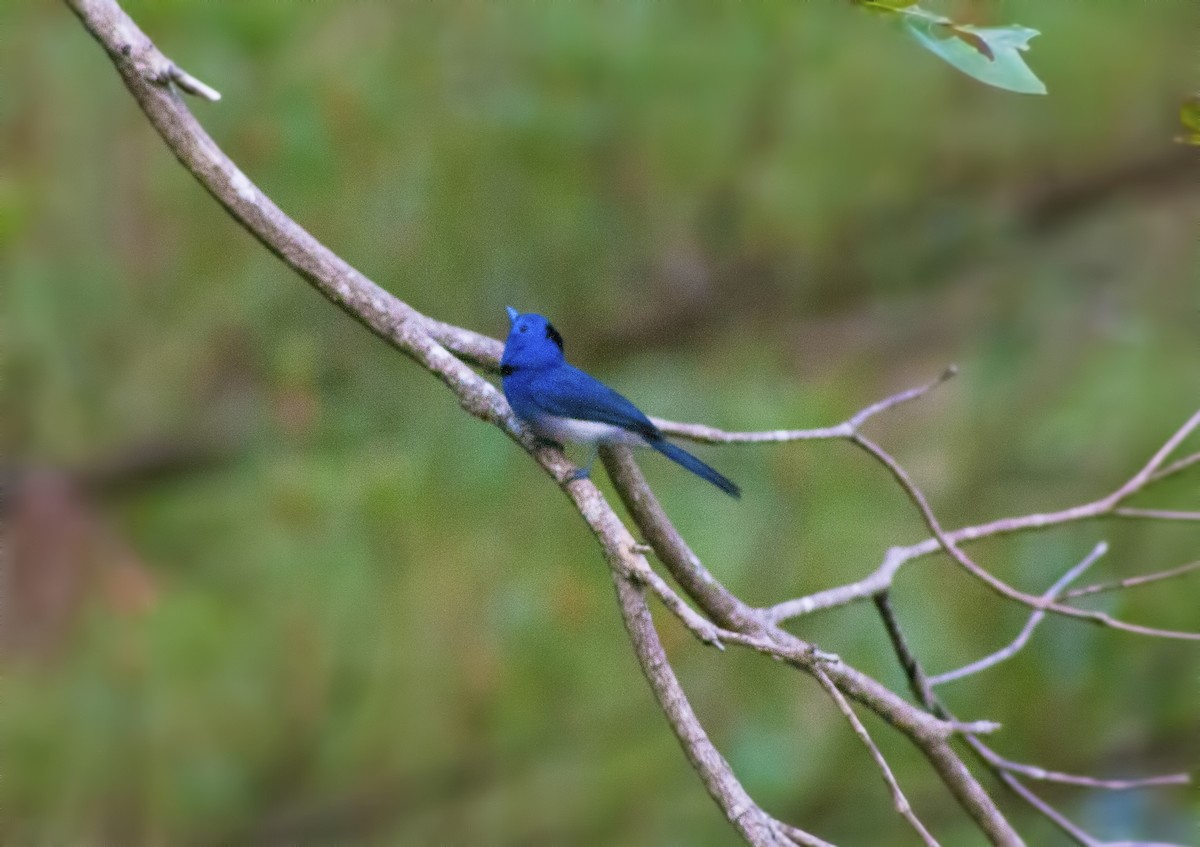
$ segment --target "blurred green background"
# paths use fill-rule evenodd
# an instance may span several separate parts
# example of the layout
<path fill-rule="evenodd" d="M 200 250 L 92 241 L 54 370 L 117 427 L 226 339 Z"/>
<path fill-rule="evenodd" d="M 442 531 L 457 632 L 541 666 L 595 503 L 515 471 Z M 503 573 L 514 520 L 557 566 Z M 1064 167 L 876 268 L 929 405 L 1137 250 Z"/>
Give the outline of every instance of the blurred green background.
<path fill-rule="evenodd" d="M 957 361 L 963 374 L 928 399 L 875 420 L 869 431 L 908 466 L 948 526 L 1071 505 L 1109 492 L 1140 465 L 1200 402 L 1200 175 L 1194 153 L 1172 144 L 1178 102 L 1194 87 L 1200 12 L 1193 0 L 961 3 L 936 8 L 1041 29 L 1028 60 L 1051 90 L 1044 99 L 997 92 L 956 73 L 890 27 L 842 2 L 251 3 L 129 2 L 125 7 L 172 59 L 225 94 L 220 104 L 190 103 L 213 137 L 281 207 L 368 275 L 428 314 L 500 337 L 506 304 L 551 315 L 575 360 L 657 415 L 741 429 L 828 425 Z M 0 5 L 0 233 L 5 454 L 25 470 L 9 497 L 20 579 L 9 579 L 0 719 L 0 840 L 7 844 L 427 843 L 736 844 L 736 838 L 689 769 L 634 662 L 599 551 L 568 503 L 504 435 L 464 415 L 441 385 L 325 303 L 230 220 L 166 152 L 101 52 L 62 3 Z M 768 604 L 866 575 L 890 546 L 926 536 L 900 490 L 850 446 L 835 443 L 697 450 L 746 489 L 738 504 L 653 454 L 642 463 L 668 510 L 712 570 L 750 602 Z M 996 747 L 1014 758 L 1105 777 L 1193 769 L 1200 758 L 1200 661 L 1195 647 L 1048 620 L 1019 659 L 942 692 L 961 716 L 1004 722 Z M 708 731 L 764 808 L 841 844 L 910 842 L 867 755 L 815 684 L 753 654 L 709 652 L 664 616 L 662 636 Z M 1200 532 L 1194 527 L 1106 522 L 976 546 L 981 562 L 1018 586 L 1038 593 L 1103 537 L 1113 543 L 1095 578 L 1153 571 L 1197 558 Z M 904 571 L 894 599 L 930 672 L 968 662 L 1012 639 L 1026 615 L 932 558 Z M 1119 795 L 1041 788 L 1065 813 L 1103 838 L 1194 839 L 1200 800 L 1193 786 Z M 869 605 L 802 619 L 794 628 L 902 691 L 903 681 Z M 949 845 L 982 841 L 913 748 L 868 720 L 925 822 Z M 1198 627 L 1196 578 L 1095 600 L 1126 619 L 1175 628 Z M 1143 497 L 1138 504 L 1197 509 L 1195 473 Z M 1031 844 L 1060 844 L 1062 837 L 996 789 Z"/>

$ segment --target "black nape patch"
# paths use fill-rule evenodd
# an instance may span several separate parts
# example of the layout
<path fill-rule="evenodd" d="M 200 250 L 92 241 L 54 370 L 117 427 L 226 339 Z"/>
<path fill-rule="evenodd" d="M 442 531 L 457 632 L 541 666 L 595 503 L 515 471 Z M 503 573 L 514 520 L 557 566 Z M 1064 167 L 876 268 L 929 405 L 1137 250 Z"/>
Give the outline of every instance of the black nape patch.
<path fill-rule="evenodd" d="M 546 337 L 554 342 L 562 352 L 564 348 L 563 339 L 561 335 L 552 324 L 547 323 L 546 328 Z"/>

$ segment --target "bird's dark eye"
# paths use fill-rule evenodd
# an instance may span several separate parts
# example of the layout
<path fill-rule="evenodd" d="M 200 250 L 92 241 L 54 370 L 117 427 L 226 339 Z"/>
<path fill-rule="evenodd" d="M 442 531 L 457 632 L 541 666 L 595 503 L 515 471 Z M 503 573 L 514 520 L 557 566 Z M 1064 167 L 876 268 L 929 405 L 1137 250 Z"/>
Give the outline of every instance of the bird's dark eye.
<path fill-rule="evenodd" d="M 528 327 L 524 325 L 522 325 L 518 328 L 518 332 L 523 333 L 527 332 Z"/>

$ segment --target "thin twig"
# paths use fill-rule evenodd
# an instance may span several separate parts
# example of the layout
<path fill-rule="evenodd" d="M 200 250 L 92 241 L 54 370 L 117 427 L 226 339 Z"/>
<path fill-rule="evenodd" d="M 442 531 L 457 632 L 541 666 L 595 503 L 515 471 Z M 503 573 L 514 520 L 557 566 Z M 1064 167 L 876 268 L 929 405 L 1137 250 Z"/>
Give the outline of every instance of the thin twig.
<path fill-rule="evenodd" d="M 651 588 L 664 604 L 699 641 L 723 650 L 725 642 L 748 648 L 775 659 L 805 666 L 813 666 L 812 675 L 829 679 L 823 667 L 835 667 L 843 663 L 839 656 L 807 646 L 798 646 L 791 643 L 781 644 L 766 637 L 746 634 L 717 626 L 694 611 L 660 578 L 647 579 L 638 571 L 631 571 L 627 578 Z M 945 736 L 967 733 L 977 735 L 993 733 L 1002 728 L 999 723 L 988 720 L 964 722 L 956 720 L 939 720 L 937 724 Z"/>
<path fill-rule="evenodd" d="M 1139 491 L 1150 481 L 1180 444 L 1194 431 L 1200 426 L 1200 411 L 1197 411 L 1174 433 L 1139 471 L 1114 493 L 1109 498 L 1115 506 Z"/>
<path fill-rule="evenodd" d="M 1081 847 L 1105 847 L 1104 842 L 1097 839 L 1075 824 L 1026 786 L 1011 773 L 1001 771 L 996 775 L 1008 788 L 1046 818 Z"/>
<path fill-rule="evenodd" d="M 930 847 L 937 847 L 938 843 L 915 814 L 882 753 L 872 739 L 868 731 L 844 696 L 822 670 L 818 669 L 814 676 L 828 694 L 851 725 L 855 733 L 867 749 L 884 779 L 892 796 L 894 808 L 912 827 L 924 843 Z"/>
<path fill-rule="evenodd" d="M 1010 658 L 1023 648 L 1047 613 L 1044 609 L 1038 609 L 1031 614 L 1027 622 L 1014 641 L 1005 647 L 985 657 L 960 668 L 931 677 L 927 680 L 931 686 L 937 686 L 947 682 L 963 678 L 980 672 Z M 1088 556 L 1071 568 L 1044 593 L 1041 599 L 1048 601 L 1054 600 L 1061 596 L 1061 592 L 1106 553 L 1108 549 L 1107 543 L 1102 541 L 1098 543 Z"/>
<path fill-rule="evenodd" d="M 981 751 L 990 764 L 1000 769 L 1036 780 L 1113 791 L 1123 791 L 1172 785 L 1185 785 L 1191 782 L 1191 776 L 1184 772 L 1137 778 L 1115 779 L 1103 779 L 1051 770 L 1010 760 L 1000 755 L 985 745 Z"/>
<path fill-rule="evenodd" d="M 1017 778 L 1015 764 L 1004 760 L 977 738 L 968 736 L 965 741 L 991 767 L 998 778 L 1011 790 L 1076 842 L 1081 847 L 1186 847 L 1175 843 L 1142 841 L 1144 840 L 1114 842 L 1097 839 L 1074 823 L 1035 793 Z M 1146 787 L 1147 784 L 1178 784 L 1178 780 L 1168 783 L 1168 777 L 1159 777 L 1160 782 L 1140 781 L 1127 781 L 1127 785 L 1116 781 L 1069 782 L 1078 785 L 1106 789 L 1118 786 L 1117 790 Z M 1010 767 L 998 766 L 990 761 L 994 757 Z M 1057 776 L 1069 777 L 1072 775 L 1058 774 Z M 1069 780 L 1054 780 L 1062 783 Z"/>
<path fill-rule="evenodd" d="M 770 623 L 763 612 L 748 606 L 709 572 L 669 520 L 626 447 L 601 448 L 600 456 L 620 497 L 642 533 L 671 574 L 701 609 L 723 628 L 739 633 L 744 642 L 724 632 L 718 634 L 727 643 L 742 643 L 771 655 L 785 656 L 789 664 L 811 675 L 819 668 L 849 698 L 864 705 L 905 734 L 929 760 L 949 790 L 994 844 L 1012 846 L 1024 843 L 947 741 L 972 725 L 982 732 L 997 728 L 991 721 L 965 726 L 954 721 L 944 721 L 911 706 L 882 685 L 843 662 L 828 662 L 814 646 Z"/>
<path fill-rule="evenodd" d="M 1197 452 L 1174 462 L 1157 471 L 1151 475 L 1150 480 L 1156 482 L 1174 475 L 1200 463 L 1200 452 Z"/>
<path fill-rule="evenodd" d="M 876 415 L 902 404 L 921 398 L 957 375 L 959 370 L 957 365 L 951 364 L 945 368 L 938 377 L 926 384 L 900 393 L 867 407 L 850 418 L 847 423 L 852 433 L 857 433 L 864 423 Z"/>
<path fill-rule="evenodd" d="M 1115 517 L 1137 519 L 1146 519 L 1168 521 L 1200 521 L 1200 512 L 1139 508 L 1119 507 L 1112 510 L 1111 514 Z"/>
<path fill-rule="evenodd" d="M 944 722 L 911 707 L 891 691 L 840 660 L 784 630 L 764 624 L 760 613 L 743 602 L 709 572 L 669 520 L 627 448 L 603 447 L 599 454 L 624 504 L 661 561 L 684 590 L 718 626 L 717 637 L 724 642 L 738 644 L 789 662 L 810 673 L 812 668 L 821 666 L 844 693 L 871 709 L 914 739 L 948 738 L 960 731 L 956 725 Z"/>
<path fill-rule="evenodd" d="M 780 443 L 784 442 L 841 439 L 851 438 L 869 419 L 885 411 L 924 396 L 958 373 L 958 366 L 950 365 L 937 378 L 926 384 L 903 391 L 867 406 L 841 423 L 834 426 L 810 429 L 733 432 L 699 424 L 678 422 L 652 417 L 652 422 L 665 434 L 701 443 L 716 444 Z"/>
<path fill-rule="evenodd" d="M 1098 500 L 1054 512 L 1036 513 L 999 519 L 986 523 L 944 532 L 944 538 L 958 545 L 996 536 L 1062 526 L 1070 523 L 1116 515 L 1130 519 L 1193 520 L 1195 513 L 1119 508 L 1119 503 L 1151 484 L 1196 464 L 1199 454 L 1158 469 L 1166 455 L 1161 448 L 1147 465 L 1118 490 Z M 890 586 L 899 570 L 909 562 L 944 550 L 943 539 L 933 537 L 914 545 L 889 548 L 882 563 L 871 573 L 860 580 L 775 604 L 766 610 L 767 619 L 777 623 L 815 612 L 867 600 Z M 1193 415 L 1165 444 L 1175 447 L 1195 428 Z M 1129 484 L 1140 479 L 1139 487 Z"/>
<path fill-rule="evenodd" d="M 904 636 L 887 591 L 882 591 L 872 598 L 912 692 L 926 710 L 943 718 L 948 717 L 950 713 L 939 700 L 930 685 L 919 661 Z M 1091 845 L 1090 836 L 1081 830 L 1026 788 L 1010 773 L 993 768 L 1003 782 L 1032 806 L 1074 838 L 1078 843 Z M 987 765 L 992 766 L 982 755 L 981 749 L 987 747 L 984 743 L 968 735 L 965 740 Z"/>
<path fill-rule="evenodd" d="M 1012 587 L 977 564 L 964 553 L 944 531 L 924 495 L 899 463 L 884 449 L 860 434 L 856 434 L 851 440 L 878 460 L 900 485 L 920 512 L 930 530 L 953 560 L 999 595 L 1036 609 L 1088 621 L 1103 626 L 1145 636 L 1200 641 L 1200 633 L 1167 630 L 1128 623 L 1114 618 L 1107 613 L 1080 609 L 1033 596 Z M 1138 475 L 1148 477 L 1145 468 Z"/>
<path fill-rule="evenodd" d="M 702 642 L 724 651 L 722 636 L 738 634 L 726 632 L 694 611 L 639 555 L 634 560 L 646 566 L 629 569 L 629 577 L 648 586 L 668 609 Z M 636 552 L 642 552 L 635 547 Z"/>
<path fill-rule="evenodd" d="M 1068 591 L 1062 595 L 1062 599 L 1072 599 L 1107 592 L 1146 585 L 1184 575 L 1200 569 L 1200 560 L 1174 568 L 1154 573 L 1129 577 L 1122 579 L 1090 585 Z"/>
<path fill-rule="evenodd" d="M 1077 826 L 1034 793 L 1017 778 L 1018 773 L 1031 778 L 1054 782 L 1108 790 L 1120 790 L 1186 783 L 1190 781 L 1188 774 L 1175 774 L 1128 780 L 1104 780 L 1049 770 L 1012 761 L 998 754 L 975 734 L 968 733 L 963 738 L 983 763 L 1014 792 L 1081 845 L 1112 846 L 1096 839 Z M 954 717 L 936 695 L 915 654 L 904 635 L 890 600 L 889 594 L 885 591 L 872 598 L 915 698 L 931 713 L 948 720 Z"/>

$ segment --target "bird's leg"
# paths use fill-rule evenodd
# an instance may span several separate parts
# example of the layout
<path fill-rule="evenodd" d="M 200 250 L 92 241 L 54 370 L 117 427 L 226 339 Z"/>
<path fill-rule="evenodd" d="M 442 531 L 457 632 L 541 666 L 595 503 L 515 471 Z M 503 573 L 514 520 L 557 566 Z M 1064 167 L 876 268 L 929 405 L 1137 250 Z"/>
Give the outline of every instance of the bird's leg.
<path fill-rule="evenodd" d="M 589 478 L 591 468 L 598 454 L 598 444 L 592 444 L 589 449 L 586 463 L 579 467 L 568 476 L 568 481 L 573 481 Z"/>
<path fill-rule="evenodd" d="M 586 463 L 582 466 L 576 468 L 565 480 L 569 482 L 589 478 L 591 467 L 598 454 L 598 444 L 593 444 L 590 448 Z M 556 449 L 566 454 L 567 449 L 565 444 L 550 438 L 535 434 L 535 441 L 539 447 Z"/>

